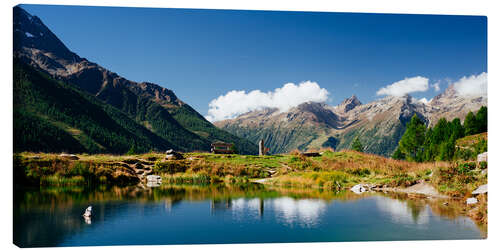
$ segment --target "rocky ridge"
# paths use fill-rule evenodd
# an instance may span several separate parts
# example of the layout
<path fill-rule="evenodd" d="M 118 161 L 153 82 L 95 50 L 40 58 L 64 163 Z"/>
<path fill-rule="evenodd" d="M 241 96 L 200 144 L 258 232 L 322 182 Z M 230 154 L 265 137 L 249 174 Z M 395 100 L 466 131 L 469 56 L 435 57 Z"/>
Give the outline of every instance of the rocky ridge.
<path fill-rule="evenodd" d="M 476 111 L 482 106 L 487 105 L 487 96 L 459 96 L 453 88 L 453 86 L 449 86 L 443 93 L 438 95 L 426 104 L 408 95 L 402 97 L 388 96 L 363 105 L 355 95 L 346 99 L 338 105 L 333 107 L 323 103 L 305 103 L 286 111 L 275 109 L 266 109 L 250 112 L 229 120 L 215 122 L 215 125 L 237 135 L 253 141 L 264 139 L 267 146 L 271 148 L 271 153 L 282 153 L 297 149 L 301 150 L 318 149 L 322 147 L 331 147 L 338 150 L 350 148 L 353 140 L 359 137 L 367 152 L 386 156 L 390 156 L 404 132 L 406 124 L 413 115 L 417 115 L 430 126 L 434 124 L 442 117 L 450 120 L 458 116 L 463 121 L 468 111 Z"/>

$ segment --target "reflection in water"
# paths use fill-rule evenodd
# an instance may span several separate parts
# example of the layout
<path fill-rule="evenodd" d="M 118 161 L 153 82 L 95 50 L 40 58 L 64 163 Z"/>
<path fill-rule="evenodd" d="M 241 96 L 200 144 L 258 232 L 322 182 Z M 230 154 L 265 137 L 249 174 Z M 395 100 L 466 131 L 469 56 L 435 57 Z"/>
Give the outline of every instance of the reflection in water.
<path fill-rule="evenodd" d="M 326 202 L 321 200 L 313 199 L 304 199 L 296 200 L 289 197 L 280 197 L 282 198 L 277 198 L 272 201 L 272 204 L 278 218 L 288 225 L 292 225 L 298 221 L 301 226 L 310 227 L 315 226 L 319 221 L 321 214 L 325 211 L 326 207 Z"/>
<path fill-rule="evenodd" d="M 375 198 L 377 207 L 378 209 L 391 215 L 390 217 L 393 221 L 397 223 L 408 224 L 413 223 L 422 225 L 428 223 L 431 212 L 426 206 L 420 206 L 411 201 L 404 201 L 393 199 L 388 199 L 380 196 Z"/>
<path fill-rule="evenodd" d="M 91 217 L 83 217 L 85 222 L 85 223 L 90 225 L 91 223 Z"/>
<path fill-rule="evenodd" d="M 84 245 L 202 243 L 319 241 L 424 239 L 480 238 L 478 229 L 470 219 L 462 216 L 460 206 L 451 203 L 443 208 L 442 202 L 376 193 L 359 195 L 353 195 L 349 192 L 335 192 L 298 189 L 272 189 L 260 185 L 238 186 L 164 186 L 143 189 L 136 187 L 119 188 L 111 187 L 64 189 L 16 190 L 14 197 L 14 242 L 23 247 L 36 246 Z M 91 204 L 95 209 L 91 219 L 82 218 L 81 214 Z"/>
<path fill-rule="evenodd" d="M 249 217 L 252 218 L 261 218 L 264 214 L 264 200 L 260 198 L 255 198 L 247 199 L 243 198 L 239 198 L 232 201 L 232 212 L 234 219 L 238 220 L 242 220 Z"/>

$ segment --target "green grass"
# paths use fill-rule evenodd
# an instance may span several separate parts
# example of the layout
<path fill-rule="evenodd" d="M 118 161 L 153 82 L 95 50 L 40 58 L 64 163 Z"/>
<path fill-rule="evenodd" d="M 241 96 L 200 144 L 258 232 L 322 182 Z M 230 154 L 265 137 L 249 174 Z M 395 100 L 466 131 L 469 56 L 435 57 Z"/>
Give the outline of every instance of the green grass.
<path fill-rule="evenodd" d="M 164 160 L 165 154 L 153 152 L 137 155 L 89 155 L 83 154 L 77 156 L 81 159 L 77 161 L 70 161 L 62 159 L 54 154 L 21 153 L 15 155 L 15 170 L 16 178 L 33 185 L 43 184 L 48 185 L 62 183 L 72 183 L 76 185 L 82 183 L 75 180 L 68 180 L 75 176 L 81 176 L 85 179 L 85 183 L 115 182 L 124 183 L 135 180 L 126 167 L 138 163 L 151 166 L 154 174 L 162 175 L 169 183 L 205 184 L 222 182 L 233 183 L 246 183 L 256 179 L 273 177 L 271 183 L 277 185 L 320 188 L 336 190 L 348 188 L 359 183 L 367 183 L 385 185 L 392 187 L 408 187 L 420 180 L 425 180 L 441 192 L 448 195 L 459 197 L 464 197 L 470 194 L 478 186 L 487 182 L 487 175 L 480 172 L 487 166 L 469 162 L 459 161 L 454 163 L 446 162 L 420 163 L 401 161 L 386 158 L 375 155 L 350 151 L 340 152 L 325 151 L 320 157 L 304 157 L 299 154 L 260 156 L 229 154 L 231 155 L 218 155 L 206 153 L 186 153 L 183 160 Z M 58 176 L 62 179 L 58 182 L 54 176 Z"/>
<path fill-rule="evenodd" d="M 252 166 L 272 168 L 276 168 L 281 166 L 284 164 L 289 162 L 292 157 L 290 156 L 277 155 L 267 156 L 242 155 L 232 154 L 223 155 L 219 155 L 204 153 L 198 153 L 197 156 L 204 156 L 204 160 L 211 163 L 224 163 L 236 165 Z"/>

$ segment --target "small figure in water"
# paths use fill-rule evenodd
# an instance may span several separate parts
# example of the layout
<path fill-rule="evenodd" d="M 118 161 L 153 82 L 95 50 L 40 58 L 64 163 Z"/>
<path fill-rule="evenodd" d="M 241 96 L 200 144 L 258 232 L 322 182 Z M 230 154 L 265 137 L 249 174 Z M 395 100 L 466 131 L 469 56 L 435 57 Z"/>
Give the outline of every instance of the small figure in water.
<path fill-rule="evenodd" d="M 85 221 L 86 222 L 84 223 L 91 224 L 91 218 L 92 206 L 89 206 L 85 211 L 83 215 Z"/>
<path fill-rule="evenodd" d="M 92 206 L 89 206 L 85 211 L 83 215 L 83 217 L 88 218 L 92 217 L 91 216 L 92 208 Z"/>

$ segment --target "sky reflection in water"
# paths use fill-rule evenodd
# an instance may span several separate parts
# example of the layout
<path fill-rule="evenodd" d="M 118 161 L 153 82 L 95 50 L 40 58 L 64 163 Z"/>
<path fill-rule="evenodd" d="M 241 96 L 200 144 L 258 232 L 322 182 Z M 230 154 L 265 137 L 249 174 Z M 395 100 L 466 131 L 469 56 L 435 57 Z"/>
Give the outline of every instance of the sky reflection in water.
<path fill-rule="evenodd" d="M 61 191 L 53 192 L 36 191 L 19 193 L 15 202 L 14 233 L 15 242 L 22 246 L 61 246 L 94 245 L 228 243 L 257 242 L 304 242 L 327 241 L 393 240 L 441 239 L 474 239 L 481 238 L 481 231 L 470 219 L 462 216 L 449 207 L 443 208 L 438 203 L 428 204 L 427 201 L 398 199 L 377 194 L 358 196 L 351 193 L 300 193 L 251 187 L 249 189 L 178 187 L 163 187 L 158 189 L 142 190 L 87 190 L 80 192 Z M 93 205 L 92 221 L 87 221 L 80 215 L 88 205 Z"/>

